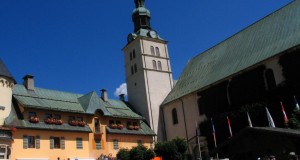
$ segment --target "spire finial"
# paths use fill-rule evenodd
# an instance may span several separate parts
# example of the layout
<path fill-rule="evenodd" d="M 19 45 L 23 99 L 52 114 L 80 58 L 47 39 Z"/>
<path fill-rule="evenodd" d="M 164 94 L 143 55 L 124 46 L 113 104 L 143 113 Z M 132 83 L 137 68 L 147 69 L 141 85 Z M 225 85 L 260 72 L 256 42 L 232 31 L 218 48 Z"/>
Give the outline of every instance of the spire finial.
<path fill-rule="evenodd" d="M 146 0 L 134 0 L 136 7 L 133 12 L 132 17 L 133 23 L 134 21 L 134 32 L 136 32 L 141 29 L 146 29 L 150 30 L 151 28 L 150 24 L 150 20 L 151 16 L 150 17 L 150 12 L 146 7 L 145 9 L 144 1 Z"/>
<path fill-rule="evenodd" d="M 135 2 L 136 8 L 140 7 L 144 7 L 144 1 L 146 0 L 135 0 Z"/>

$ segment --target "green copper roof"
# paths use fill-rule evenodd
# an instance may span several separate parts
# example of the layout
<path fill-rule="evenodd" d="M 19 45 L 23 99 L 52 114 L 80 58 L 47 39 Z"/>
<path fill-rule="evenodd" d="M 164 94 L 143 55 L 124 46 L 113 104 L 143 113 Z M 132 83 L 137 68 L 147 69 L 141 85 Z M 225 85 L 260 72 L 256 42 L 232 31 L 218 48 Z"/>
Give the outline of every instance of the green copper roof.
<path fill-rule="evenodd" d="M 58 91 L 54 90 L 51 90 L 40 88 L 35 87 L 34 91 L 28 90 L 22 85 L 16 85 L 13 92 L 13 97 L 20 103 L 25 107 L 29 108 L 49 110 L 58 111 L 79 113 L 86 114 L 94 114 L 97 110 L 101 110 L 105 116 L 124 118 L 143 119 L 143 117 L 139 115 L 132 111 L 129 104 L 119 100 L 115 100 L 109 99 L 106 103 L 98 96 L 96 92 L 91 92 L 85 95 Z"/>
<path fill-rule="evenodd" d="M 22 85 L 15 85 L 13 93 L 13 97 L 15 98 L 22 104 L 26 107 L 39 109 L 43 109 L 61 111 L 67 111 L 69 112 L 84 113 L 85 111 L 77 99 L 83 95 L 58 91 L 39 88 L 35 87 L 35 91 L 28 90 Z"/>
<path fill-rule="evenodd" d="M 133 11 L 133 14 L 144 15 L 146 15 L 150 17 L 151 16 L 150 12 L 147 8 L 143 7 L 137 7 L 139 8 L 135 8 Z"/>
<path fill-rule="evenodd" d="M 108 103 L 106 105 L 106 110 L 111 114 L 106 116 L 108 116 L 124 118 L 143 119 L 143 117 L 137 114 L 131 110 L 128 104 L 122 101 L 112 100 L 108 100 Z"/>
<path fill-rule="evenodd" d="M 231 37 L 195 57 L 188 63 L 175 86 L 163 102 L 165 104 L 191 93 L 197 91 L 242 71 L 261 62 L 300 44 L 300 1 L 297 0 L 290 3 L 290 4 L 271 14 Z"/>
<path fill-rule="evenodd" d="M 121 130 L 119 129 L 112 129 L 108 127 L 106 127 L 107 132 L 111 134 L 126 134 L 139 135 L 156 136 L 156 135 L 148 126 L 145 122 L 141 121 L 140 123 L 141 125 L 141 129 L 137 130 L 130 130 L 126 128 L 126 127 Z"/>

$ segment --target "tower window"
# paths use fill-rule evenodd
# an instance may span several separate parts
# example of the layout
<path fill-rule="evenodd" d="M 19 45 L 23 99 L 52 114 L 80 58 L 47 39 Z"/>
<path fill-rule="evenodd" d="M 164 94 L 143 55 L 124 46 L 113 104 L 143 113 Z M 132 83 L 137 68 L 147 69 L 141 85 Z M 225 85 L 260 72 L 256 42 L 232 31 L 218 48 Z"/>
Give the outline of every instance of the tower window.
<path fill-rule="evenodd" d="M 160 56 L 160 51 L 158 47 L 155 48 L 156 54 L 156 56 Z"/>
<path fill-rule="evenodd" d="M 153 69 L 157 70 L 157 65 L 155 60 L 152 61 L 153 65 Z"/>
<path fill-rule="evenodd" d="M 172 111 L 172 114 L 173 124 L 178 124 L 178 122 L 177 111 L 175 107 Z"/>
<path fill-rule="evenodd" d="M 162 66 L 161 61 L 158 61 L 158 70 L 162 70 Z"/>
<path fill-rule="evenodd" d="M 134 68 L 135 74 L 137 71 L 137 66 L 138 65 L 134 64 Z"/>
<path fill-rule="evenodd" d="M 155 55 L 154 47 L 152 46 L 150 47 L 151 53 L 151 55 Z"/>
<path fill-rule="evenodd" d="M 132 60 L 132 52 L 130 52 L 130 60 Z"/>
<path fill-rule="evenodd" d="M 133 52 L 133 60 L 136 56 L 135 50 L 134 49 Z"/>
<path fill-rule="evenodd" d="M 134 74 L 134 69 L 132 65 L 131 68 L 131 74 Z"/>

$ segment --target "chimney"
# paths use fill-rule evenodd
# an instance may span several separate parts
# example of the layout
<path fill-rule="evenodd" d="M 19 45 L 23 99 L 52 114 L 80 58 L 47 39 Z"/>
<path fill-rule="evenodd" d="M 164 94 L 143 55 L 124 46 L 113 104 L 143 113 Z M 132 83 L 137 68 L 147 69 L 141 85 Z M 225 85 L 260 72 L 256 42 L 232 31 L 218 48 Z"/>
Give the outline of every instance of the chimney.
<path fill-rule="evenodd" d="M 119 97 L 120 102 L 121 101 L 125 101 L 125 94 L 120 94 Z"/>
<path fill-rule="evenodd" d="M 102 89 L 101 92 L 101 97 L 103 100 L 103 101 L 107 102 L 108 100 L 108 95 L 106 89 Z"/>
<path fill-rule="evenodd" d="M 23 84 L 27 89 L 28 90 L 34 90 L 34 78 L 33 80 L 34 76 L 28 74 L 23 77 L 24 82 L 23 80 Z"/>

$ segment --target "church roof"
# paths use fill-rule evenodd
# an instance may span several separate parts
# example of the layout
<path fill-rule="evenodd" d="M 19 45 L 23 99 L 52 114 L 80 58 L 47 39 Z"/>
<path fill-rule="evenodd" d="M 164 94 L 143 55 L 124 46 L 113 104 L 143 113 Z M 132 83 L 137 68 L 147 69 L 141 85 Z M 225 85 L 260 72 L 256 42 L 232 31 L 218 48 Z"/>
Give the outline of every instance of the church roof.
<path fill-rule="evenodd" d="M 0 76 L 3 76 L 11 79 L 16 83 L 13 77 L 10 73 L 9 71 L 2 60 L 1 59 L 0 57 Z"/>
<path fill-rule="evenodd" d="M 300 1 L 297 0 L 274 12 L 222 42 L 195 57 L 188 63 L 175 86 L 163 102 L 165 104 L 191 93 L 204 89 L 208 86 L 219 82 L 227 78 L 261 62 L 300 44 Z"/>

